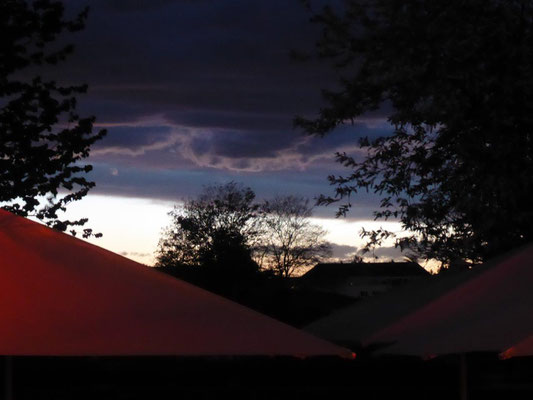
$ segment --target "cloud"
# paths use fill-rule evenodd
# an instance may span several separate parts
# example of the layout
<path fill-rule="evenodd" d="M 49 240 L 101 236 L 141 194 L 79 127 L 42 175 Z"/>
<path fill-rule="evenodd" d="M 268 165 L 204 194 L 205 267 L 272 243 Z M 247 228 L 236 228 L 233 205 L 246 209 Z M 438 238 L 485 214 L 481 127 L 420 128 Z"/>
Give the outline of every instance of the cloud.
<path fill-rule="evenodd" d="M 366 261 L 371 262 L 385 262 L 393 260 L 394 261 L 404 261 L 406 254 L 402 253 L 400 249 L 393 246 L 389 247 L 381 247 L 372 252 L 362 255 Z"/>
<path fill-rule="evenodd" d="M 382 129 L 370 129 L 363 125 L 352 128 L 360 133 L 355 134 L 349 130 L 341 130 L 324 138 L 305 136 L 295 131 L 260 130 L 256 131 L 200 128 L 174 125 L 166 120 L 157 121 L 153 120 L 140 123 L 102 125 L 108 129 L 108 135 L 94 146 L 92 152 L 92 159 L 101 162 L 111 162 L 129 165 L 144 166 L 148 168 L 211 168 L 236 172 L 288 171 L 292 170 L 305 171 L 312 167 L 331 167 L 335 151 L 346 152 L 361 158 L 363 154 L 356 144 L 355 136 L 365 134 L 376 135 L 375 131 L 380 134 Z"/>
<path fill-rule="evenodd" d="M 94 145 L 91 152 L 93 157 L 99 157 L 111 154 L 113 155 L 118 154 L 128 155 L 134 157 L 142 155 L 149 151 L 165 149 L 179 141 L 179 139 L 171 135 L 172 131 L 170 127 L 164 126 L 136 126 L 120 125 L 107 128 L 108 134 L 100 141 Z"/>
<path fill-rule="evenodd" d="M 405 261 L 406 254 L 402 253 L 399 248 L 395 248 L 394 246 L 388 247 L 381 247 L 372 252 L 363 254 L 359 248 L 355 246 L 343 245 L 331 243 L 332 249 L 332 260 L 347 262 L 351 262 L 356 255 L 362 257 L 365 262 L 386 262 L 393 261 L 397 262 L 401 261 Z"/>
<path fill-rule="evenodd" d="M 300 64 L 289 57 L 291 49 L 309 47 L 318 36 L 318 28 L 308 21 L 310 16 L 300 3 L 281 0 L 220 2 L 212 1 L 184 1 L 96 0 L 91 2 L 91 13 L 86 29 L 74 36 L 77 49 L 62 71 L 71 81 L 86 81 L 89 85 L 89 94 L 79 102 L 82 113 L 96 115 L 99 123 L 110 127 L 108 137 L 94 147 L 93 156 L 100 161 L 110 161 L 154 168 L 181 168 L 185 166 L 241 172 L 260 172 L 268 170 L 304 170 L 316 163 L 325 163 L 338 150 L 356 152 L 357 136 L 368 132 L 370 124 L 374 124 L 373 133 L 381 130 L 379 115 L 369 116 L 365 123 L 343 129 L 322 139 L 303 137 L 301 132 L 292 128 L 294 115 L 313 115 L 321 107 L 320 88 L 331 85 L 335 79 L 330 70 L 320 63 Z M 159 117 L 160 126 L 137 126 L 140 122 Z M 68 3 L 72 10 L 79 9 L 88 2 L 78 0 Z"/>
<path fill-rule="evenodd" d="M 90 177 L 98 184 L 93 192 L 159 198 L 171 200 L 194 195 L 205 184 L 233 180 L 240 181 L 252 187 L 262 197 L 278 194 L 299 194 L 312 198 L 322 194 L 334 194 L 326 179 L 329 174 L 343 175 L 348 171 L 334 161 L 334 151 L 345 151 L 361 159 L 364 155 L 357 147 L 358 137 L 368 135 L 373 137 L 391 132 L 384 120 L 386 108 L 366 116 L 353 126 L 347 125 L 322 138 L 305 136 L 291 125 L 295 115 L 314 116 L 323 104 L 319 88 L 334 86 L 336 77 L 327 66 L 316 62 L 301 64 L 289 58 L 291 49 L 311 49 L 319 33 L 317 27 L 309 23 L 309 16 L 300 2 L 281 0 L 262 1 L 240 0 L 225 2 L 210 0 L 123 0 L 70 0 L 66 5 L 72 14 L 89 3 L 91 9 L 86 29 L 72 36 L 76 49 L 66 64 L 49 72 L 60 81 L 89 83 L 89 93 L 79 99 L 80 115 L 96 115 L 99 126 L 109 129 L 107 137 L 94 145 L 89 161 L 96 166 Z M 369 218 L 377 196 L 363 194 L 357 198 L 357 206 L 350 215 Z M 318 209 L 316 215 L 332 216 L 336 209 L 332 207 Z"/>
<path fill-rule="evenodd" d="M 145 105 L 148 113 L 156 107 L 177 123 L 207 124 L 212 127 L 241 127 L 245 124 L 255 125 L 261 120 L 266 124 L 278 127 L 285 122 L 289 128 L 294 114 L 316 111 L 321 103 L 318 84 L 332 82 L 328 69 L 316 64 L 297 64 L 289 56 L 291 49 L 309 45 L 311 37 L 317 37 L 317 28 L 308 22 L 309 16 L 299 2 L 287 2 L 283 0 L 218 2 L 210 1 L 107 1 L 99 0 L 90 2 L 91 12 L 86 29 L 72 37 L 78 49 L 69 60 L 67 66 L 69 79 L 89 83 L 91 97 L 117 107 L 131 106 L 140 110 Z M 79 9 L 88 2 L 73 1 L 71 9 Z M 113 110 L 99 110 L 110 118 Z"/>
<path fill-rule="evenodd" d="M 136 252 L 131 252 L 123 251 L 119 253 L 119 254 L 126 257 L 150 257 L 154 255 L 150 253 Z"/>
<path fill-rule="evenodd" d="M 77 49 L 63 68 L 60 78 L 89 83 L 89 100 L 83 103 L 87 112 L 95 112 L 100 121 L 109 122 L 124 115 L 148 115 L 161 112 L 176 125 L 219 128 L 273 129 L 290 128 L 294 114 L 314 115 L 323 104 L 319 88 L 334 86 L 338 76 L 327 66 L 320 62 L 303 63 L 295 62 L 290 56 L 291 49 L 311 49 L 320 32 L 316 25 L 309 23 L 309 14 L 300 2 L 282 0 L 260 1 L 240 0 L 229 2 L 206 0 L 183 1 L 161 0 L 148 1 L 133 0 L 72 0 L 68 4 L 71 13 L 90 5 L 91 10 L 86 29 L 72 36 Z M 379 112 L 373 116 L 380 118 Z"/>
<path fill-rule="evenodd" d="M 337 243 L 330 243 L 332 249 L 332 253 L 331 258 L 335 260 L 351 261 L 358 251 L 358 248 L 354 246 L 335 244 Z"/>
<path fill-rule="evenodd" d="M 167 6 L 171 4 L 177 0 L 152 0 L 148 1 L 144 0 L 107 0 L 103 1 L 99 0 L 101 1 L 96 1 L 96 3 L 109 9 L 110 10 L 120 12 L 145 12 L 148 10 L 156 9 Z M 182 0 L 183 3 L 186 0 Z M 195 0 L 188 0 L 193 1 Z"/>

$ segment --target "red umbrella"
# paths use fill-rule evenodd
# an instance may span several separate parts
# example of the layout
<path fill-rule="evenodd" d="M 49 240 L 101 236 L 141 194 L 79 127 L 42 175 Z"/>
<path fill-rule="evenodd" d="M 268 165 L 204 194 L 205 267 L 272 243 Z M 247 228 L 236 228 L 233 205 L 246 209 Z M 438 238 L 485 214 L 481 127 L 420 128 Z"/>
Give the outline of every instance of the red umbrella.
<path fill-rule="evenodd" d="M 478 271 L 467 270 L 457 274 L 443 274 L 429 277 L 395 288 L 388 292 L 364 298 L 349 306 L 334 312 L 327 316 L 313 322 L 304 328 L 309 333 L 337 343 L 348 343 L 358 345 L 368 342 L 368 338 L 428 303 L 436 299 L 479 273 Z"/>
<path fill-rule="evenodd" d="M 500 358 L 505 359 L 513 357 L 533 356 L 533 335 L 532 335 L 508 348 L 500 353 Z"/>
<path fill-rule="evenodd" d="M 368 339 L 366 344 L 373 343 L 396 343 L 382 350 L 383 353 L 409 354 L 426 356 L 481 351 L 507 352 L 507 356 L 533 354 L 533 339 L 529 338 L 533 335 L 533 245 L 529 245 L 498 259 L 484 267 L 484 271 L 387 327 Z"/>
<path fill-rule="evenodd" d="M 221 355 L 285 355 L 302 356 L 333 355 L 352 357 L 351 352 L 253 311 L 223 298 L 71 236 L 58 232 L 0 209 L 0 355 L 175 355 L 198 356 Z"/>

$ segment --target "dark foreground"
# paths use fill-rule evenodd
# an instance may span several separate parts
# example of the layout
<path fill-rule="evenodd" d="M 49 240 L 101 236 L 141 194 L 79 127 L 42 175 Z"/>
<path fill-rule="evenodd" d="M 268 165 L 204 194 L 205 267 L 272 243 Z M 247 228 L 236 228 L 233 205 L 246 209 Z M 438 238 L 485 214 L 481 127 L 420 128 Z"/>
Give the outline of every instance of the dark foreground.
<path fill-rule="evenodd" d="M 459 357 L 450 356 L 427 361 L 411 358 L 392 358 L 344 360 L 327 358 L 297 359 L 291 358 L 202 358 L 152 357 L 12 357 L 12 376 L 13 399 L 212 399 L 225 397 L 235 399 L 389 399 L 398 398 L 421 399 L 456 399 L 460 397 L 460 372 Z M 469 355 L 467 362 L 469 399 L 482 399 L 497 396 L 504 398 L 531 398 L 533 394 L 533 360 L 528 358 L 500 361 L 493 355 Z M 2 362 L 2 394 L 5 393 L 6 364 Z"/>

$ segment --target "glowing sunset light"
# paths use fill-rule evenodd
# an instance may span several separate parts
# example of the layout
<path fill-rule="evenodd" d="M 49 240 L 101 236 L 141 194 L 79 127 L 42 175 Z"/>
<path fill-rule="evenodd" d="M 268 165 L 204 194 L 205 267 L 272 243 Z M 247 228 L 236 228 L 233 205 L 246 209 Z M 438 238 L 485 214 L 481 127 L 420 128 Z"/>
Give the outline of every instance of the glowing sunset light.
<path fill-rule="evenodd" d="M 74 219 L 84 217 L 89 217 L 88 225 L 96 232 L 104 233 L 102 238 L 89 238 L 89 242 L 147 265 L 152 265 L 155 261 L 154 256 L 161 232 L 170 222 L 168 212 L 177 204 L 169 201 L 101 195 L 90 195 L 81 201 L 71 205 L 66 213 L 66 217 Z M 374 228 L 378 225 L 393 229 L 399 228 L 398 224 L 393 222 L 382 224 L 372 221 L 354 221 L 330 218 L 312 218 L 313 223 L 319 224 L 328 231 L 327 240 L 334 244 L 347 247 L 342 251 L 333 254 L 339 258 L 348 258 L 350 253 L 363 246 L 363 239 L 359 238 L 358 233 L 363 226 L 367 229 Z M 389 258 L 397 258 L 396 252 L 392 251 Z"/>

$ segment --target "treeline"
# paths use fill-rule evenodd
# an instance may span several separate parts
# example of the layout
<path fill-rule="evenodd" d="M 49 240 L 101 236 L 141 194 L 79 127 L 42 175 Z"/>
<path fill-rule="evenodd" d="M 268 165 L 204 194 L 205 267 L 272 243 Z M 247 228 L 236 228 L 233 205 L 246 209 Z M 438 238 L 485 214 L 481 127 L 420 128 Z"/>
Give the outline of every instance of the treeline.
<path fill-rule="evenodd" d="M 181 205 L 177 205 L 169 214 L 171 222 L 164 231 L 158 246 L 156 266 L 162 271 L 296 325 L 303 323 L 324 312 L 331 304 L 342 305 L 346 300 L 339 297 L 298 292 L 292 287 L 290 278 L 300 270 L 313 265 L 331 254 L 331 246 L 325 239 L 326 231 L 310 221 L 313 207 L 307 198 L 299 196 L 281 196 L 258 202 L 252 189 L 231 181 L 227 184 L 206 186 L 198 197 L 187 200 Z"/>
<path fill-rule="evenodd" d="M 287 278 L 303 268 L 311 266 L 331 254 L 331 246 L 325 239 L 326 231 L 310 221 L 313 207 L 306 198 L 299 196 L 282 196 L 256 203 L 254 190 L 234 182 L 221 185 L 212 185 L 204 188 L 203 192 L 195 199 L 190 199 L 170 212 L 171 223 L 165 230 L 159 244 L 157 254 L 157 266 L 186 266 L 221 272 L 225 274 L 249 275 L 261 271 L 267 271 L 275 275 Z"/>

